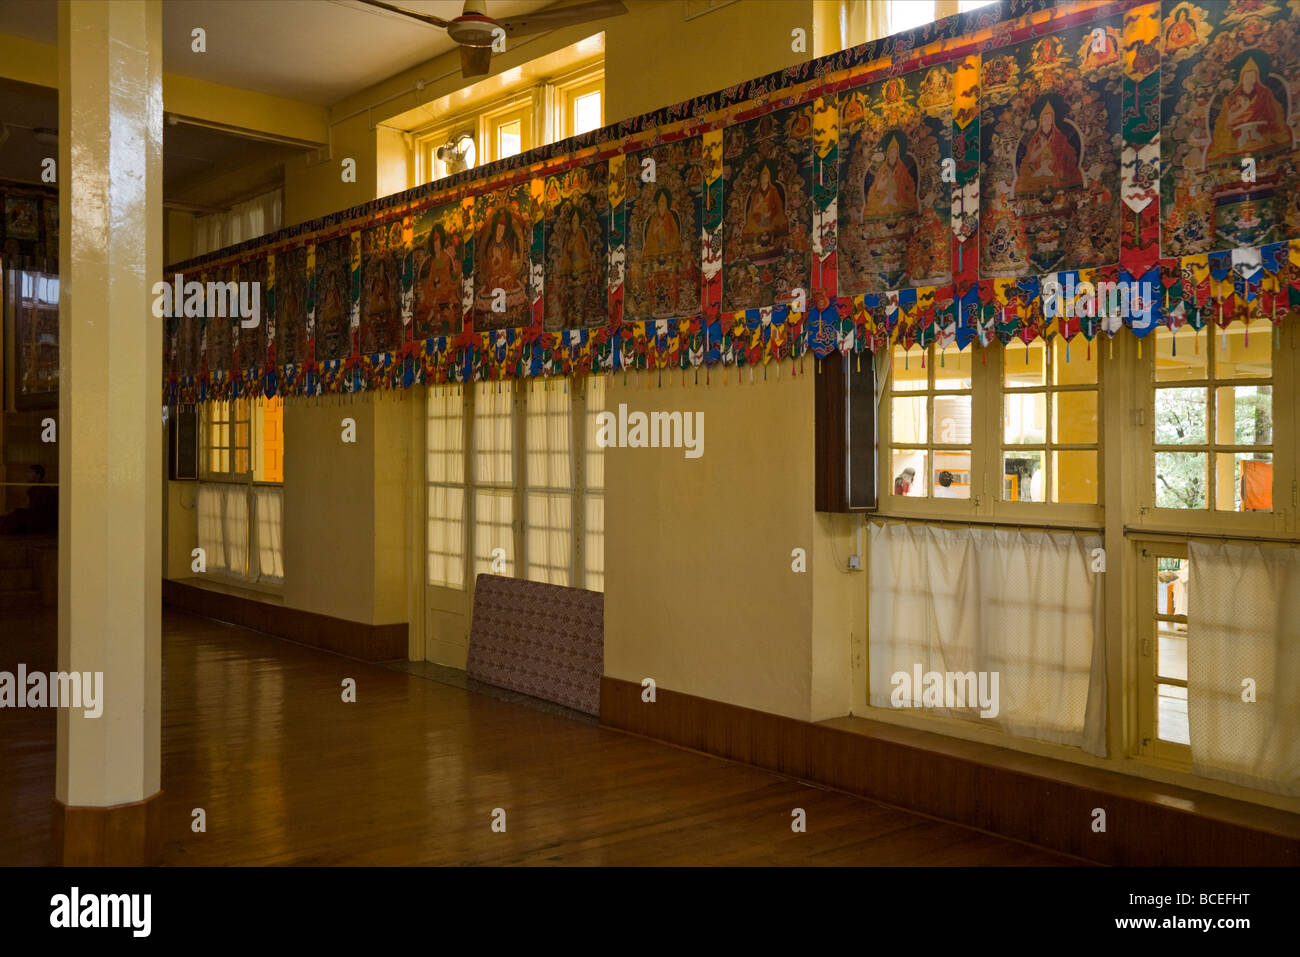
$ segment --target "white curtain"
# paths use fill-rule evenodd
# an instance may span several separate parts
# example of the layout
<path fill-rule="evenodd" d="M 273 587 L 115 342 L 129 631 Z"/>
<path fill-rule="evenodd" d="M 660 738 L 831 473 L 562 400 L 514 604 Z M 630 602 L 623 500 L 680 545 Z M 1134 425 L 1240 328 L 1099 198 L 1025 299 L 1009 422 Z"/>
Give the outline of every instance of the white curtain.
<path fill-rule="evenodd" d="M 814 55 L 819 57 L 838 52 L 890 34 L 890 0 L 816 0 L 814 8 Z"/>
<path fill-rule="evenodd" d="M 572 515 L 573 497 L 571 493 L 550 493 L 530 492 L 526 499 L 527 517 L 526 547 L 527 551 L 527 579 L 534 581 L 566 586 L 571 585 L 572 569 Z"/>
<path fill-rule="evenodd" d="M 229 572 L 238 577 L 249 577 L 249 536 L 248 491 L 245 485 L 224 485 L 224 535 L 226 551 L 226 566 Z"/>
<path fill-rule="evenodd" d="M 554 382 L 532 389 L 526 397 L 525 432 L 525 456 L 528 493 L 526 499 L 526 577 L 531 580 L 569 586 L 572 579 L 573 477 L 572 398 L 564 382 Z"/>
<path fill-rule="evenodd" d="M 512 576 L 514 572 L 513 536 L 514 504 L 513 385 L 492 383 L 474 395 L 473 469 L 476 488 L 474 496 L 474 540 L 475 572 Z M 503 566 L 496 561 L 504 558 Z"/>
<path fill-rule="evenodd" d="M 204 551 L 207 571 L 226 570 L 225 539 L 223 517 L 224 487 L 219 484 L 201 484 L 198 489 L 197 507 L 198 513 L 198 546 Z"/>
<path fill-rule="evenodd" d="M 258 535 L 258 578 L 263 581 L 282 582 L 284 577 L 282 553 L 282 533 L 283 489 L 279 487 L 256 486 L 254 490 L 256 518 Z"/>
<path fill-rule="evenodd" d="M 1102 546 L 1099 536 L 986 528 L 951 529 L 918 525 L 872 523 L 870 531 L 870 702 L 873 707 L 892 708 L 896 673 L 983 674 L 998 676 L 997 715 L 981 718 L 979 708 L 926 707 L 926 712 L 988 723 L 1012 735 L 1076 746 L 1098 756 L 1105 756 L 1105 674 L 1101 575 L 1092 571 L 1092 552 Z"/>
<path fill-rule="evenodd" d="M 1300 795 L 1300 623 L 1300 549 L 1191 542 L 1188 621 L 1188 709 L 1193 770 L 1200 775 L 1289 795 Z M 1254 702 L 1248 700 L 1248 681 L 1254 684 Z"/>
<path fill-rule="evenodd" d="M 227 212 L 213 214 L 196 218 L 193 227 L 193 254 L 198 256 L 268 234 L 281 228 L 283 224 L 283 190 L 278 188 L 231 207 Z"/>
<path fill-rule="evenodd" d="M 427 422 L 428 539 L 427 566 L 428 584 L 461 589 L 464 583 L 464 525 L 465 521 L 463 396 L 455 387 L 436 386 L 429 388 Z"/>

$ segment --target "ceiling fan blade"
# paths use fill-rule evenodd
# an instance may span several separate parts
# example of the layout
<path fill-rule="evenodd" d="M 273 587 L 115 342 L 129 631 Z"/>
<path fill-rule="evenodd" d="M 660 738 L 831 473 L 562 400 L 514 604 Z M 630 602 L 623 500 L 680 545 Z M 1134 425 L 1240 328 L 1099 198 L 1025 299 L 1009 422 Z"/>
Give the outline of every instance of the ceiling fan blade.
<path fill-rule="evenodd" d="M 464 77 L 486 76 L 490 71 L 492 51 L 490 47 L 474 47 L 466 45 L 460 45 L 461 71 Z"/>
<path fill-rule="evenodd" d="M 628 10 L 622 0 L 591 0 L 580 4 L 523 15 L 497 21 L 509 37 L 527 35 L 626 14 Z"/>
<path fill-rule="evenodd" d="M 441 18 L 408 10 L 377 0 L 360 0 L 362 3 L 406 16 L 433 26 L 445 29 L 450 22 Z"/>

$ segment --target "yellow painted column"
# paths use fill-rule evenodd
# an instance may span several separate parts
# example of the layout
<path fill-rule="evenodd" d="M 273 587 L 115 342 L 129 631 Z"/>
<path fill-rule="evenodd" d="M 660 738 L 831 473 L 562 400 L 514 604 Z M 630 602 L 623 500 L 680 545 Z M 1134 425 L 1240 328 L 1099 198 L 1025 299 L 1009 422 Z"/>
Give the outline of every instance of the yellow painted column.
<path fill-rule="evenodd" d="M 102 673 L 100 716 L 79 707 L 58 710 L 55 837 L 57 860 L 67 864 L 133 864 L 157 862 L 160 855 L 161 585 L 162 329 L 151 313 L 151 286 L 162 270 L 162 14 L 159 0 L 59 0 L 60 362 L 59 671 Z"/>

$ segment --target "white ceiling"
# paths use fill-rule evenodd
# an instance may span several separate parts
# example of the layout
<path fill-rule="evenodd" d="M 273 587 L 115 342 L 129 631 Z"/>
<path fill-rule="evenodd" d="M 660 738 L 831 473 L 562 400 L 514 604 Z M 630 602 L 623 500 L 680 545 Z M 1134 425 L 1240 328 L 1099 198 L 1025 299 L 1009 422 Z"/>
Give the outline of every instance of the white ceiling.
<path fill-rule="evenodd" d="M 163 0 L 164 68 L 167 72 L 326 106 L 455 47 L 442 29 L 352 0 Z M 57 44 L 57 4 L 51 0 L 0 0 L 0 32 L 50 44 Z M 461 13 L 462 0 L 387 0 L 397 6 L 450 20 Z M 532 12 L 550 5 L 550 0 L 487 0 L 488 14 L 501 18 Z M 191 51 L 191 32 L 196 26 L 205 29 L 207 52 L 200 54 Z"/>

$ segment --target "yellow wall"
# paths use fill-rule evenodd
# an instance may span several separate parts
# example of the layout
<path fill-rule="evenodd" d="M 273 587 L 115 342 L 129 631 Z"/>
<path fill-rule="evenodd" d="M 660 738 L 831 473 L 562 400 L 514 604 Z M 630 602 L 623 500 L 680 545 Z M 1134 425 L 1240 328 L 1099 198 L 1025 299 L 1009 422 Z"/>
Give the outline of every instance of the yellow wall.
<path fill-rule="evenodd" d="M 605 120 L 607 124 L 717 90 L 812 58 L 813 0 L 735 3 L 688 21 L 682 18 L 683 4 L 651 0 L 626 0 L 629 14 L 606 21 L 606 91 Z M 806 30 L 807 53 L 793 53 L 791 31 L 797 27 Z"/>
<path fill-rule="evenodd" d="M 680 449 L 606 449 L 606 507 L 605 674 L 638 683 L 648 676 L 665 688 L 802 719 L 812 715 L 810 636 L 813 589 L 813 396 L 811 375 L 792 377 L 787 368 L 780 377 L 737 384 L 734 368 L 727 385 L 714 373 L 711 384 L 680 384 L 680 373 L 666 375 L 660 389 L 657 376 L 611 376 L 605 406 L 616 413 L 621 402 L 631 411 L 704 412 L 703 456 L 689 460 Z M 793 572 L 791 552 L 803 547 L 809 556 L 809 572 Z M 770 440 L 773 435 L 783 437 L 777 453 Z"/>

